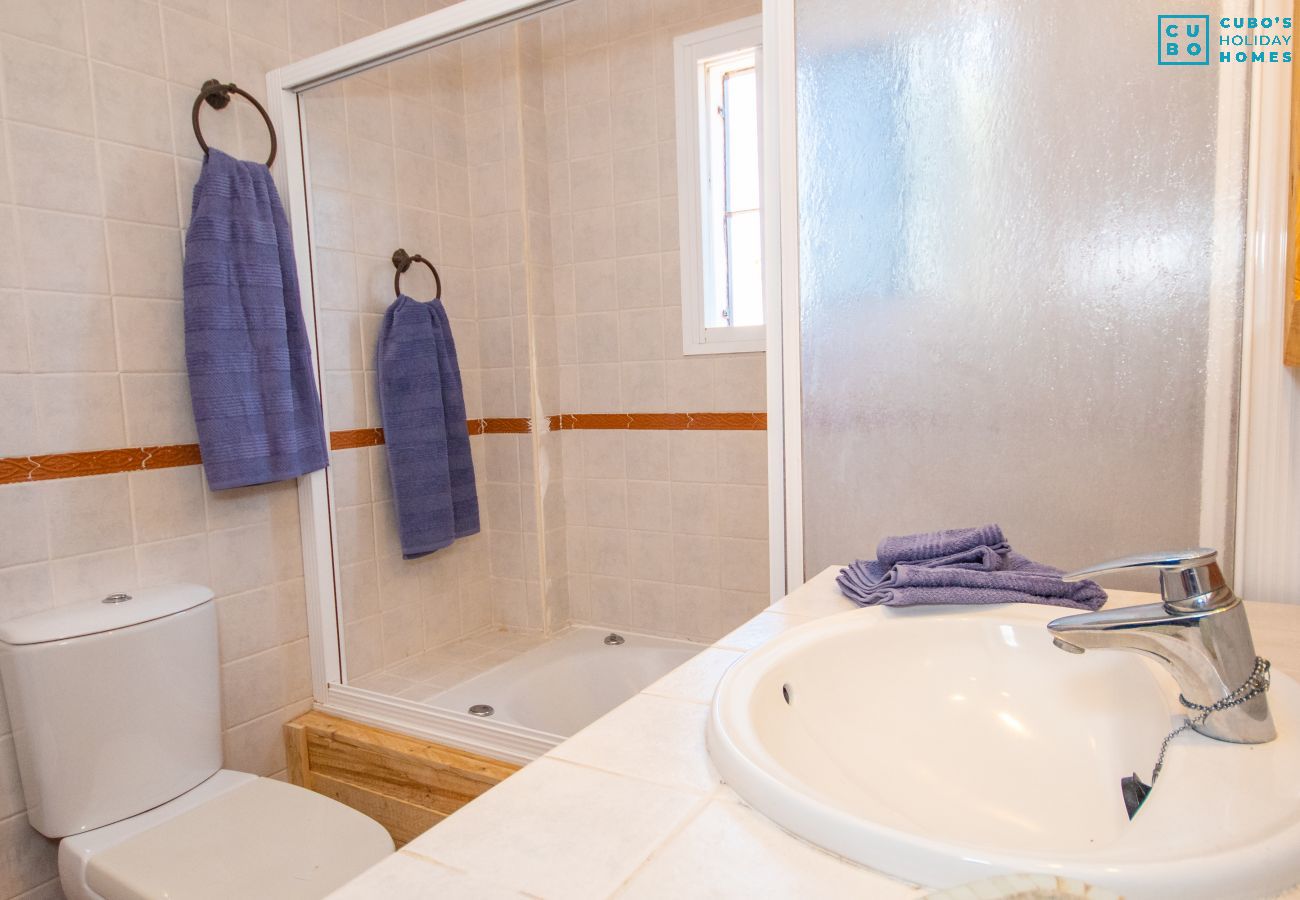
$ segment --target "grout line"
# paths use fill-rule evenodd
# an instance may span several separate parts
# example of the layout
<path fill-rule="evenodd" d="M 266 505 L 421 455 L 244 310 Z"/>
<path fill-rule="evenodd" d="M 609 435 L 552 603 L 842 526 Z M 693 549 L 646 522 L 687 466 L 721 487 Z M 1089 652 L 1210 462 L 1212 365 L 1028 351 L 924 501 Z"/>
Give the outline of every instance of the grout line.
<path fill-rule="evenodd" d="M 617 887 L 611 897 L 617 897 L 660 853 L 692 824 L 701 817 L 712 801 L 714 793 L 707 793 L 690 813 L 683 818 L 678 824 L 659 840 L 650 847 L 649 851 Z"/>
<path fill-rule="evenodd" d="M 82 2 L 82 33 L 85 51 L 84 66 L 90 98 L 91 119 L 90 123 L 90 138 L 92 142 L 100 207 L 98 215 L 104 248 L 109 304 L 117 387 L 118 415 L 124 437 L 131 438 L 126 409 L 126 393 L 121 364 L 122 360 L 118 338 L 120 330 L 117 314 L 117 303 L 112 298 L 115 285 L 113 255 L 111 251 L 104 173 L 99 137 L 95 81 L 90 52 L 91 44 L 88 17 Z M 37 426 L 40 431 L 40 413 L 38 409 L 37 414 Z M 135 527 L 134 516 L 127 510 L 132 519 L 132 534 Z"/>

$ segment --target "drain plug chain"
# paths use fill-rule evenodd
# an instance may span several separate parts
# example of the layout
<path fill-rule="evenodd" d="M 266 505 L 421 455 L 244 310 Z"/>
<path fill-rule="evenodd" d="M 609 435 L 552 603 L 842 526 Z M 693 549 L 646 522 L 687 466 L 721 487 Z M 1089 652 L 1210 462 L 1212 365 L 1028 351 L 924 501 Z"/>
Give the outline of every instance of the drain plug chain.
<path fill-rule="evenodd" d="M 1170 743 L 1180 734 L 1204 723 L 1213 714 L 1239 705 L 1269 690 L 1271 661 L 1257 656 L 1252 673 L 1240 687 L 1211 705 L 1205 706 L 1188 701 L 1181 693 L 1178 700 L 1187 709 L 1196 711 L 1198 715 L 1188 717 L 1187 721 L 1169 733 L 1163 741 L 1152 775 L 1153 785 L 1161 772 Z"/>

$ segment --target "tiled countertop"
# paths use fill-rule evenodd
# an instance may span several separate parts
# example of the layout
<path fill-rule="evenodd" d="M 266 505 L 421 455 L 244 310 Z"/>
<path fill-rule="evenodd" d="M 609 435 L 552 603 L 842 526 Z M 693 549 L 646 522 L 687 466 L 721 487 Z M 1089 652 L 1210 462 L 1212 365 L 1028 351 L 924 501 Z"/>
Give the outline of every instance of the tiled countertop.
<path fill-rule="evenodd" d="M 788 629 L 820 617 L 854 608 L 835 588 L 836 567 L 827 569 L 758 616 L 336 892 L 333 898 L 487 898 L 528 896 L 569 900 L 581 898 L 744 897 L 920 897 L 927 892 L 826 853 L 794 839 L 744 803 L 714 772 L 705 743 L 705 722 L 714 689 L 723 672 L 744 653 Z M 1256 603 L 1248 606 L 1257 649 L 1279 669 L 1300 680 L 1300 606 Z M 1152 601 L 1148 594 L 1112 591 L 1110 606 Z"/>

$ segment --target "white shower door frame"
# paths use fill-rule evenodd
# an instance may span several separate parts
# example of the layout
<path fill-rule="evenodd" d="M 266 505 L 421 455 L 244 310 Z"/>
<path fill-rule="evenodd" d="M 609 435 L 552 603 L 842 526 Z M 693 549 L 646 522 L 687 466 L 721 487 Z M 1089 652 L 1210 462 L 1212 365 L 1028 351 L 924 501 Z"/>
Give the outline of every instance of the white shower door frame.
<path fill-rule="evenodd" d="M 339 622 L 337 532 L 332 512 L 334 487 L 328 469 L 299 478 L 298 488 L 314 697 L 316 708 L 512 761 L 527 762 L 555 744 L 548 736 L 530 730 L 443 711 L 347 685 Z M 308 188 L 309 154 L 304 142 L 300 94 L 316 87 L 497 25 L 567 2 L 563 0 L 467 0 L 274 70 L 267 75 L 268 110 L 280 136 L 286 172 L 286 204 L 295 246 L 299 283 L 312 288 L 316 282 L 311 240 L 312 202 Z M 768 355 L 770 508 L 771 586 L 773 599 L 785 594 L 786 587 L 784 503 L 780 391 L 780 353 Z M 319 385 L 324 383 L 313 289 L 303 311 L 311 341 L 312 359 Z M 780 265 L 780 246 L 771 239 L 781 216 L 769 211 L 765 225 L 765 249 L 774 266 Z M 778 284 L 764 291 L 770 323 L 778 323 L 782 308 Z M 778 142 L 764 125 L 765 159 L 775 159 Z M 765 122 L 776 122 L 776 97 L 765 98 Z M 781 336 L 780 324 L 768 325 L 769 346 Z M 768 269 L 765 284 L 777 277 Z M 321 391 L 323 408 L 328 399 Z"/>

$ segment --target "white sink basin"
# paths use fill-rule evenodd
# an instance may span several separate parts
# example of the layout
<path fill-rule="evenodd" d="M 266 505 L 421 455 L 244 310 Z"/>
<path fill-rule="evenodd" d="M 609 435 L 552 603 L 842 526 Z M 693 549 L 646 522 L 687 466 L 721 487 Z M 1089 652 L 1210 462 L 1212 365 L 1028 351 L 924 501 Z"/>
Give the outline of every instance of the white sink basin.
<path fill-rule="evenodd" d="M 1044 626 L 1060 609 L 1021 606 L 952 610 L 859 610 L 833 615 L 788 632 L 738 661 L 722 679 L 714 699 L 708 734 L 710 752 L 725 781 L 753 806 L 799 838 L 901 879 L 933 887 L 949 887 L 998 874 L 1029 872 L 1071 877 L 1133 897 L 1223 898 L 1271 895 L 1300 881 L 1300 686 L 1275 672 L 1269 698 L 1280 738 L 1266 745 L 1233 745 L 1186 733 L 1172 744 L 1160 781 L 1132 821 L 1126 815 L 1119 779 L 1135 772 L 1148 782 L 1161 741 L 1180 716 L 1175 683 L 1153 664 L 1131 653 L 1093 650 L 1079 657 L 1055 649 Z"/>

